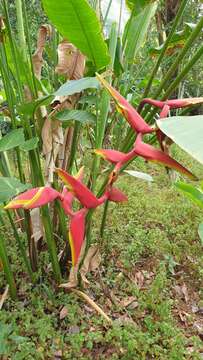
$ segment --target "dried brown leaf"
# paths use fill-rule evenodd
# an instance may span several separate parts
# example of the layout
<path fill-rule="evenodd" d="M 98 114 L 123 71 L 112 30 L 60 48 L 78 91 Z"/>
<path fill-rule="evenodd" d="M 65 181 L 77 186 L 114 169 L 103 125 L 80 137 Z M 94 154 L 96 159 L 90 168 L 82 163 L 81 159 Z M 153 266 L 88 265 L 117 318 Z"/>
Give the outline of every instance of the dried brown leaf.
<path fill-rule="evenodd" d="M 86 276 L 89 272 L 94 271 L 98 268 L 101 262 L 101 256 L 99 248 L 97 245 L 92 245 L 89 249 L 80 270 L 81 277 L 83 281 L 85 284 L 89 284 L 89 282 L 86 277 Z"/>
<path fill-rule="evenodd" d="M 9 286 L 7 285 L 4 292 L 1 297 L 0 300 L 0 311 L 2 309 L 3 305 L 6 300 L 8 296 Z"/>
<path fill-rule="evenodd" d="M 185 283 L 181 286 L 178 285 L 174 286 L 174 289 L 178 296 L 180 296 L 182 300 L 183 299 L 187 304 L 189 300 L 189 298 L 188 291 Z"/>
<path fill-rule="evenodd" d="M 57 65 L 55 70 L 57 74 L 63 75 L 72 80 L 81 79 L 79 78 L 83 77 L 85 65 L 85 58 L 83 54 L 71 43 L 66 40 L 63 40 L 58 46 L 58 65 Z"/>
<path fill-rule="evenodd" d="M 135 278 L 134 279 L 138 287 L 138 288 L 142 288 L 144 284 L 144 276 L 142 272 L 140 271 L 139 271 L 135 274 Z"/>
<path fill-rule="evenodd" d="M 44 25 L 43 25 L 39 28 L 37 42 L 37 48 L 35 52 L 32 57 L 34 72 L 37 78 L 40 79 L 41 77 L 41 71 L 43 63 L 43 53 L 47 39 L 48 37 L 49 39 L 52 33 L 52 29 L 50 25 L 46 24 Z"/>
<path fill-rule="evenodd" d="M 64 307 L 60 310 L 60 312 L 59 316 L 60 320 L 63 320 L 68 314 L 68 308 L 66 306 L 62 306 Z"/>

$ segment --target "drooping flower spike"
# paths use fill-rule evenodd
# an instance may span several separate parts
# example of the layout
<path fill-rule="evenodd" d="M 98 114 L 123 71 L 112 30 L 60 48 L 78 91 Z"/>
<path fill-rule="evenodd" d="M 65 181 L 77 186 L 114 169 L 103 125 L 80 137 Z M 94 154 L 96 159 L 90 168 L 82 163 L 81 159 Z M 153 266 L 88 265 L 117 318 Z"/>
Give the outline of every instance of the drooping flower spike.
<path fill-rule="evenodd" d="M 175 160 L 168 155 L 166 154 L 162 151 L 157 149 L 150 145 L 143 142 L 142 139 L 142 134 L 138 134 L 138 135 L 136 139 L 134 147 L 134 151 L 136 155 L 140 156 L 149 161 L 156 162 L 162 164 L 179 172 L 185 175 L 191 179 L 194 180 L 198 180 L 198 178 L 187 169 Z"/>
<path fill-rule="evenodd" d="M 53 201 L 57 198 L 61 200 L 61 194 L 57 191 L 50 187 L 41 187 L 39 188 L 34 188 L 27 191 L 23 193 L 16 197 L 7 204 L 4 208 L 5 209 L 15 209 L 22 208 L 27 210 L 28 209 L 33 209 L 48 204 L 48 203 Z"/>
<path fill-rule="evenodd" d="M 96 74 L 97 78 L 101 83 L 108 91 L 115 101 L 117 106 L 118 111 L 124 116 L 132 128 L 138 133 L 140 132 L 144 134 L 153 132 L 155 130 L 149 126 L 131 104 L 129 104 L 127 100 L 116 90 L 100 75 Z"/>

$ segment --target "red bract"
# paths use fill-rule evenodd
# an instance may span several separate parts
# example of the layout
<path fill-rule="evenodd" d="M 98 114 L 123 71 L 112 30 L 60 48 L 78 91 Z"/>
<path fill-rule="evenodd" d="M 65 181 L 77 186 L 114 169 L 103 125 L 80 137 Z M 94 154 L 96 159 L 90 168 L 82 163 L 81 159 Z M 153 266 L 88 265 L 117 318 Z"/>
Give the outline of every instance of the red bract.
<path fill-rule="evenodd" d="M 56 171 L 58 175 L 62 180 L 67 187 L 80 202 L 86 209 L 95 208 L 104 202 L 107 198 L 106 194 L 99 199 L 96 198 L 96 197 L 87 187 L 78 180 L 63 170 L 61 169 L 56 169 Z"/>
<path fill-rule="evenodd" d="M 153 132 L 154 131 L 144 120 L 131 104 L 129 104 L 127 100 L 116 90 L 104 79 L 103 79 L 101 75 L 97 74 L 97 78 L 108 91 L 114 99 L 117 105 L 117 108 L 120 113 L 124 116 L 130 125 L 136 132 L 140 132 L 144 134 Z"/>
<path fill-rule="evenodd" d="M 58 198 L 61 199 L 61 194 L 52 188 L 50 187 L 41 187 L 39 188 L 34 188 L 25 192 L 22 194 L 16 197 L 5 206 L 4 209 L 16 209 L 20 208 L 27 209 L 31 209 L 35 208 L 40 207 L 53 201 Z"/>
<path fill-rule="evenodd" d="M 77 263 L 79 259 L 80 254 L 82 245 L 84 240 L 85 232 L 85 218 L 87 210 L 86 209 L 82 209 L 74 214 L 75 215 L 71 218 L 69 232 L 69 240 L 71 249 L 72 263 L 74 267 Z"/>
<path fill-rule="evenodd" d="M 109 191 L 108 198 L 108 200 L 114 202 L 123 202 L 128 201 L 128 199 L 126 195 L 118 189 L 114 187 Z"/>
<path fill-rule="evenodd" d="M 182 108 L 194 105 L 203 103 L 203 97 L 198 97 L 200 98 L 192 98 L 180 99 L 176 99 L 161 101 L 148 98 L 143 99 L 141 103 L 141 107 L 145 106 L 143 105 L 146 104 L 150 104 L 154 106 L 162 109 L 165 106 L 163 105 L 167 105 L 172 109 Z"/>
<path fill-rule="evenodd" d="M 114 164 L 118 164 L 117 163 L 121 164 L 121 166 L 129 161 L 133 158 L 135 157 L 134 152 L 133 150 L 128 153 L 123 153 L 119 151 L 108 149 L 97 149 L 96 148 L 95 153 L 101 156 L 106 160 Z"/>
<path fill-rule="evenodd" d="M 142 142 L 142 134 L 138 134 L 134 147 L 134 151 L 136 155 L 140 156 L 149 161 L 156 162 L 164 165 L 170 168 L 172 168 L 181 173 L 182 173 L 187 176 L 191 179 L 194 180 L 198 180 L 196 176 L 192 174 L 189 170 L 184 167 L 179 163 L 168 155 L 161 151 L 146 143 Z"/>

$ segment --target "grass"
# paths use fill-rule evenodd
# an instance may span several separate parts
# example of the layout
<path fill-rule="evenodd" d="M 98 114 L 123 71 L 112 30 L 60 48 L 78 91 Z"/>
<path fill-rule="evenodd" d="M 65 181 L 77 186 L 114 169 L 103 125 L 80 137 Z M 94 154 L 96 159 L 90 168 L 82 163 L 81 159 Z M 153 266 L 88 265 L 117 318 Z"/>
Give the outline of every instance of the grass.
<path fill-rule="evenodd" d="M 203 347 L 201 342 L 203 329 L 202 314 L 203 303 L 201 286 L 203 275 L 202 265 L 203 255 L 197 232 L 198 223 L 202 220 L 203 214 L 173 187 L 164 169 L 154 165 L 149 165 L 140 160 L 134 164 L 141 170 L 151 174 L 155 181 L 151 185 L 125 175 L 120 178 L 118 186 L 129 196 L 129 204 L 119 205 L 110 204 L 109 214 L 105 235 L 102 262 L 99 270 L 89 275 L 90 285 L 85 291 L 114 320 L 112 327 L 106 324 L 100 316 L 87 304 L 78 299 L 75 294 L 58 291 L 51 282 L 47 283 L 42 272 L 39 283 L 31 285 L 25 275 L 11 235 L 7 232 L 6 241 L 11 244 L 9 254 L 18 285 L 19 300 L 15 303 L 8 299 L 0 312 L 0 357 L 13 360 L 48 359 L 121 359 L 125 360 L 158 359 L 163 360 L 202 359 Z M 177 148 L 173 148 L 174 156 L 198 174 L 202 174 L 202 167 L 193 161 Z M 93 234 L 94 239 L 98 239 L 99 227 L 98 221 L 100 209 L 94 217 L 94 224 L 98 224 Z M 0 277 L 2 293 L 6 285 L 2 271 Z M 66 316 L 60 320 L 62 308 Z"/>

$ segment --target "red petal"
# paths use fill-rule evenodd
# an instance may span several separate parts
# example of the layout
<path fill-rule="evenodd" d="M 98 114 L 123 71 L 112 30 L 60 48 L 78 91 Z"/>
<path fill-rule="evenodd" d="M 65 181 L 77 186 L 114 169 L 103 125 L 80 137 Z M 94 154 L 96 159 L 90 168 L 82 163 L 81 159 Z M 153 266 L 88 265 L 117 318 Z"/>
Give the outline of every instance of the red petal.
<path fill-rule="evenodd" d="M 69 235 L 69 240 L 71 248 L 72 262 L 73 266 L 75 266 L 79 258 L 81 250 L 82 245 L 84 240 L 85 230 L 85 221 L 86 211 L 83 209 L 79 211 L 72 217 L 70 224 Z"/>
<path fill-rule="evenodd" d="M 193 180 L 197 180 L 197 177 L 184 167 L 175 160 L 163 152 L 146 143 L 142 142 L 142 135 L 138 134 L 135 144 L 134 150 L 137 155 L 142 157 L 146 159 L 147 160 L 160 163 L 170 168 L 172 168 L 184 174 Z"/>
<path fill-rule="evenodd" d="M 16 209 L 18 208 L 31 209 L 35 208 L 40 207 L 50 202 L 51 202 L 57 198 L 61 198 L 61 194 L 52 188 L 50 187 L 43 187 L 39 188 L 34 188 L 23 193 L 15 198 L 5 206 L 5 209 Z"/>
<path fill-rule="evenodd" d="M 131 104 L 129 104 L 127 100 L 116 90 L 104 79 L 98 74 L 96 74 L 98 79 L 102 84 L 109 92 L 116 102 L 117 104 L 118 109 L 123 115 L 129 123 L 132 128 L 137 132 L 140 132 L 144 134 L 146 133 L 150 133 L 154 131 L 144 120 Z"/>

